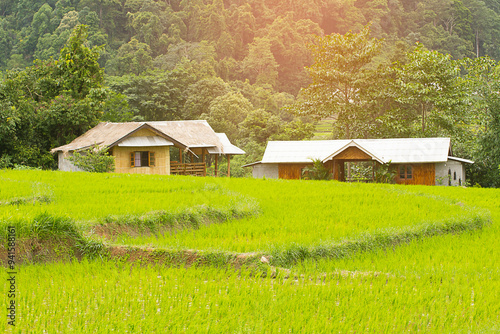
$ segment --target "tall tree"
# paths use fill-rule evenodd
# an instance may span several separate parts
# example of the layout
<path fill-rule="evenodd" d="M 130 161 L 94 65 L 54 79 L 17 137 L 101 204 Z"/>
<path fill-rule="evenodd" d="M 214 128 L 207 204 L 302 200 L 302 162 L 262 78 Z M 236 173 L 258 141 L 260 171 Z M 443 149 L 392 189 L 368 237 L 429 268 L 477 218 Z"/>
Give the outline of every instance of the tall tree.
<path fill-rule="evenodd" d="M 243 71 L 252 81 L 258 84 L 268 84 L 275 86 L 278 75 L 278 65 L 271 50 L 271 42 L 266 38 L 256 38 L 249 48 L 249 52 L 243 61 Z"/>
<path fill-rule="evenodd" d="M 396 101 L 401 104 L 399 110 L 408 114 L 400 116 L 407 121 L 406 127 L 414 129 L 413 135 L 428 136 L 443 135 L 442 130 L 451 131 L 454 124 L 458 119 L 464 99 L 464 92 L 459 74 L 459 66 L 457 62 L 452 60 L 450 55 L 444 55 L 435 51 L 428 51 L 419 43 L 414 51 L 407 54 L 408 59 L 406 63 L 397 63 L 394 67 L 395 77 L 393 93 Z"/>
<path fill-rule="evenodd" d="M 467 102 L 467 127 L 468 135 L 455 146 L 463 156 L 473 159 L 475 162 L 469 169 L 472 183 L 478 183 L 483 186 L 492 187 L 500 187 L 500 176 L 497 172 L 497 167 L 500 163 L 500 65 L 495 61 L 487 56 L 473 59 L 465 59 L 462 61 L 465 81 L 469 98 Z"/>
<path fill-rule="evenodd" d="M 307 69 L 313 83 L 301 91 L 298 102 L 294 107 L 295 112 L 301 115 L 313 115 L 317 117 L 331 117 L 335 118 L 334 127 L 334 136 L 341 138 L 367 137 L 370 128 L 374 123 L 376 116 L 371 108 L 374 104 L 373 94 L 376 90 L 377 73 L 369 67 L 373 59 L 380 51 L 382 40 L 370 38 L 370 29 L 367 25 L 358 33 L 349 32 L 344 35 L 334 34 L 323 37 L 318 37 L 315 44 L 310 46 L 314 57 L 314 64 Z"/>

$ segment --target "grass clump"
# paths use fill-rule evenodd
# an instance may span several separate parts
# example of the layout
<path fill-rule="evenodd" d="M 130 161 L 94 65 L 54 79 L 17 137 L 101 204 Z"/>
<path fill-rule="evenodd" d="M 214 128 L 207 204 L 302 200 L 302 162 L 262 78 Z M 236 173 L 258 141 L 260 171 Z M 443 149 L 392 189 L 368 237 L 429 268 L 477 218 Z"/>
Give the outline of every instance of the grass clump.
<path fill-rule="evenodd" d="M 101 255 L 105 249 L 102 242 L 85 238 L 77 227 L 74 221 L 68 217 L 54 216 L 47 213 L 41 213 L 33 218 L 29 224 L 23 221 L 11 221 L 3 225 L 5 227 L 0 230 L 0 239 L 5 240 L 8 233 L 7 226 L 13 226 L 17 234 L 22 236 L 21 240 L 29 240 L 43 243 L 46 241 L 52 242 L 67 241 L 67 247 L 78 251 L 81 256 L 86 257 L 93 258 Z"/>
<path fill-rule="evenodd" d="M 248 205 L 235 205 L 226 208 L 214 208 L 206 205 L 202 205 L 182 210 L 179 212 L 157 211 L 141 215 L 109 216 L 103 218 L 100 224 L 94 225 L 93 228 L 99 234 L 108 236 L 127 235 L 131 237 L 136 237 L 140 235 L 157 235 L 161 233 L 169 232 L 173 233 L 180 230 L 189 229 L 194 230 L 198 229 L 203 225 L 207 225 L 226 222 L 230 220 L 252 216 L 258 214 L 258 207 L 255 203 Z"/>
<path fill-rule="evenodd" d="M 454 234 L 481 229 L 487 224 L 491 222 L 491 217 L 488 212 L 471 212 L 468 217 L 453 218 L 442 222 L 428 223 L 416 226 L 412 226 L 404 228 L 394 228 L 375 232 L 377 233 L 366 233 L 361 235 L 355 239 L 345 240 L 339 243 L 324 244 L 312 247 L 308 247 L 298 244 L 294 244 L 284 249 L 280 248 L 276 248 L 271 251 L 271 264 L 275 266 L 288 267 L 294 265 L 298 262 L 308 259 L 318 260 L 322 258 L 336 260 L 344 258 L 351 258 L 364 252 L 372 252 L 387 248 L 394 247 L 409 243 L 415 240 L 420 240 L 445 234 Z"/>

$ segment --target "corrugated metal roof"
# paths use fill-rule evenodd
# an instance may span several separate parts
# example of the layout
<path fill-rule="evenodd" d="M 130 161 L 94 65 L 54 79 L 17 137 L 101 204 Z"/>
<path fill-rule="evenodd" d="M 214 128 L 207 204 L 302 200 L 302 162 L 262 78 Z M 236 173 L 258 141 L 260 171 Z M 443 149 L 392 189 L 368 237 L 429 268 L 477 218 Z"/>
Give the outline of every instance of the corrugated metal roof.
<path fill-rule="evenodd" d="M 450 151 L 450 138 L 397 138 L 395 139 L 356 139 L 355 141 L 368 150 L 379 156 L 384 162 L 401 163 L 414 163 L 437 162 L 446 162 Z"/>
<path fill-rule="evenodd" d="M 302 163 L 311 162 L 311 159 L 320 159 L 323 161 L 328 161 L 348 147 L 353 146 L 363 148 L 365 152 L 372 156 L 374 160 L 378 160 L 386 163 L 390 161 L 393 163 L 409 163 L 442 162 L 447 161 L 448 155 L 450 151 L 450 138 L 399 138 L 395 139 L 364 139 L 342 140 L 304 141 L 269 141 L 261 163 Z"/>
<path fill-rule="evenodd" d="M 249 167 L 254 166 L 259 164 L 263 164 L 262 163 L 261 161 L 256 161 L 258 162 L 255 162 L 243 165 L 240 167 Z"/>
<path fill-rule="evenodd" d="M 475 162 L 467 159 L 460 158 L 449 156 L 448 157 L 449 160 L 453 160 L 466 163 L 472 164 Z"/>
<path fill-rule="evenodd" d="M 306 163 L 311 162 L 311 159 L 324 159 L 350 142 L 350 140 L 320 140 L 316 141 L 269 141 L 262 159 L 262 163 Z"/>
<path fill-rule="evenodd" d="M 120 144 L 129 139 L 131 134 L 142 128 L 148 128 L 157 134 L 157 136 L 184 148 L 198 148 L 202 147 L 215 149 L 217 153 L 228 154 L 244 154 L 244 152 L 230 143 L 226 136 L 223 140 L 227 141 L 224 145 L 220 138 L 205 120 L 192 120 L 188 121 L 168 121 L 115 123 L 107 122 L 101 123 L 88 131 L 68 144 L 52 149 L 52 153 L 60 151 L 74 151 L 89 147 L 95 144 L 102 146 L 109 147 Z M 225 153 L 224 148 L 226 145 L 228 152 L 235 152 L 233 153 Z"/>
<path fill-rule="evenodd" d="M 125 147 L 142 147 L 149 146 L 147 147 L 168 146 L 173 146 L 174 144 L 170 141 L 169 141 L 164 138 L 157 136 L 146 136 L 142 137 L 130 137 L 126 138 L 118 143 L 118 146 Z"/>

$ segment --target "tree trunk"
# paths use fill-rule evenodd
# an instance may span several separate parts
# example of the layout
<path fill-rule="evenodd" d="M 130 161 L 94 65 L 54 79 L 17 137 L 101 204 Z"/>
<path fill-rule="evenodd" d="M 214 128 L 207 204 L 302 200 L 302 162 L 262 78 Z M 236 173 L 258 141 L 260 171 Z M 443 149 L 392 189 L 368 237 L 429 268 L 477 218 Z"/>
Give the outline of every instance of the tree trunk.
<path fill-rule="evenodd" d="M 477 28 L 476 33 L 476 57 L 479 58 L 479 32 Z"/>
<path fill-rule="evenodd" d="M 422 134 L 425 134 L 425 108 L 423 103 L 422 106 Z"/>
<path fill-rule="evenodd" d="M 218 177 L 218 155 L 215 155 L 215 164 L 214 169 L 215 177 Z"/>

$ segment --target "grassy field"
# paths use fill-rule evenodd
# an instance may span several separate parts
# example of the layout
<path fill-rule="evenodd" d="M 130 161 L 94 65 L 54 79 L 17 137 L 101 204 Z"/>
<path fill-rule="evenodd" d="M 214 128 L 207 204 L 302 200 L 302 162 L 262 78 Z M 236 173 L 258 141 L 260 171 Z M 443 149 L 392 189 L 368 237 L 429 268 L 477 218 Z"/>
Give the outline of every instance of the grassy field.
<path fill-rule="evenodd" d="M 23 333 L 44 332 L 84 333 L 88 332 L 261 333 L 294 332 L 323 333 L 328 332 L 349 333 L 372 332 L 491 333 L 500 331 L 500 267 L 498 261 L 500 257 L 500 190 L 491 189 L 357 184 L 330 182 L 144 176 L 50 172 L 0 171 L 0 218 L 2 226 L 17 224 L 20 239 L 34 237 L 32 228 L 40 214 L 52 217 L 63 217 L 85 239 L 103 243 L 107 247 L 121 246 L 173 250 L 190 250 L 239 254 L 258 253 L 266 256 L 271 264 L 259 263 L 236 269 L 232 264 L 186 265 L 178 262 L 153 264 L 103 256 L 93 260 L 39 264 L 24 264 L 18 268 L 17 325 L 14 329 L 4 321 L 0 322 L 0 330 Z M 206 212 L 207 208 L 227 216 L 214 225 L 201 218 L 200 224 L 181 226 L 175 229 L 146 229 L 141 233 L 132 233 L 126 228 L 113 236 L 93 234 L 96 227 L 126 221 L 126 225 L 145 222 L 150 216 L 163 217 L 166 212 Z"/>

